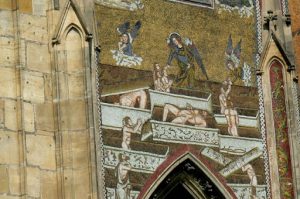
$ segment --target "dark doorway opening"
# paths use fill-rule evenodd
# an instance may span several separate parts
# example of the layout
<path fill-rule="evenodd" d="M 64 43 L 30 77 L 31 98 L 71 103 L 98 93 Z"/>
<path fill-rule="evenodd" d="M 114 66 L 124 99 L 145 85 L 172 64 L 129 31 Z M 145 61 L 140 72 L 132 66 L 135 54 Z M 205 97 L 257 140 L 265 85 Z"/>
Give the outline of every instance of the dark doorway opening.
<path fill-rule="evenodd" d="M 172 171 L 167 176 L 159 185 L 153 193 L 149 199 L 225 199 L 225 197 L 219 189 L 205 173 L 191 160 L 187 159 L 181 163 Z"/>

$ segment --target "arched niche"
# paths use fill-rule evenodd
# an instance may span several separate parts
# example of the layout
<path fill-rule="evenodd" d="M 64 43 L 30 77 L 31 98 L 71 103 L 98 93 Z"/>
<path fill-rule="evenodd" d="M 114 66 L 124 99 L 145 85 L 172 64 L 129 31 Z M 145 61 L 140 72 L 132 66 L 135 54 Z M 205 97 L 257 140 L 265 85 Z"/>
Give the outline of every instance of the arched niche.
<path fill-rule="evenodd" d="M 289 160 L 292 168 L 298 167 L 299 163 L 298 158 L 298 146 L 296 138 L 297 126 L 295 122 L 296 114 L 295 107 L 293 107 L 294 102 L 293 95 L 293 87 L 295 75 L 293 65 L 281 43 L 278 39 L 275 33 L 271 31 L 268 36 L 263 50 L 257 72 L 258 85 L 260 105 L 260 129 L 262 133 L 263 142 L 268 153 L 264 153 L 265 159 L 265 164 L 267 165 L 265 173 L 267 181 L 268 190 L 269 194 L 268 195 L 274 199 L 282 199 L 283 190 L 290 190 L 287 192 L 291 193 L 290 188 L 290 184 L 296 191 L 297 173 L 296 175 L 297 170 L 293 169 L 292 174 L 292 179 L 285 183 L 281 183 L 287 178 L 280 178 L 280 167 L 282 158 L 281 154 L 282 151 L 278 152 L 277 135 L 276 131 L 278 130 L 275 124 L 278 120 L 274 114 L 274 96 L 274 90 L 272 90 L 271 79 L 273 78 L 274 83 L 281 83 L 281 92 L 284 92 L 284 96 L 280 101 L 284 101 L 285 107 L 283 111 L 286 115 L 287 121 L 284 125 L 288 126 L 287 133 L 285 134 L 289 139 L 288 143 L 290 148 L 289 153 Z M 281 76 L 281 80 L 274 78 L 270 72 L 273 64 L 280 65 Z M 280 153 L 280 157 L 278 157 L 278 153 Z M 295 191 L 292 195 L 296 195 Z"/>
<path fill-rule="evenodd" d="M 82 37 L 82 32 L 76 26 L 72 25 L 66 30 L 66 33 L 63 45 L 65 54 L 65 64 L 64 71 L 66 74 L 65 79 L 68 86 L 68 98 L 73 98 L 77 99 L 85 97 L 86 84 L 85 73 L 86 69 L 85 58 L 85 50 L 84 45 L 86 43 Z"/>
<path fill-rule="evenodd" d="M 236 197 L 231 188 L 227 186 L 224 178 L 216 171 L 212 169 L 204 158 L 188 146 L 184 146 L 172 155 L 161 165 L 160 165 L 153 175 L 149 178 L 139 196 L 138 199 L 175 199 L 179 198 L 192 199 L 209 199 L 213 198 L 224 199 L 235 199 Z"/>
<path fill-rule="evenodd" d="M 71 27 L 67 32 L 65 40 L 65 46 L 67 62 L 67 72 L 75 72 L 82 69 L 84 64 L 83 60 L 83 48 L 82 37 L 78 29 L 74 27 Z"/>
<path fill-rule="evenodd" d="M 261 85 L 263 93 L 264 110 L 265 124 L 260 125 L 265 126 L 266 148 L 268 152 L 268 162 L 269 168 L 266 175 L 270 175 L 269 179 L 271 195 L 273 199 L 294 198 L 293 177 L 293 154 L 291 134 L 293 127 L 291 123 L 292 111 L 290 106 L 291 100 L 287 93 L 291 93 L 291 75 L 288 70 L 286 62 L 284 58 L 280 52 L 273 49 L 277 49 L 275 45 L 270 45 L 271 50 L 267 51 L 261 65 L 261 78 L 262 80 Z"/>
<path fill-rule="evenodd" d="M 92 90 L 96 90 L 93 83 L 95 80 L 95 72 L 91 71 L 93 66 L 92 57 L 92 35 L 88 30 L 85 22 L 80 10 L 74 1 L 68 0 L 66 2 L 54 34 L 52 41 L 53 84 L 55 88 L 53 93 L 55 101 L 54 108 L 56 116 L 55 121 L 57 126 L 56 139 L 57 152 L 56 157 L 59 166 L 58 185 L 61 189 L 62 198 L 93 198 L 97 197 L 96 183 L 97 177 L 96 165 L 93 158 L 96 152 L 93 145 L 95 133 L 94 129 L 94 108 L 94 98 Z"/>
<path fill-rule="evenodd" d="M 280 194 L 281 198 L 294 198 L 293 183 L 292 167 L 291 152 L 289 134 L 289 128 L 288 115 L 286 93 L 286 83 L 284 66 L 278 59 L 274 58 L 270 63 L 269 72 L 270 87 L 271 97 L 271 102 L 273 121 L 276 150 L 278 169 L 278 177 L 281 185 L 280 188 Z"/>

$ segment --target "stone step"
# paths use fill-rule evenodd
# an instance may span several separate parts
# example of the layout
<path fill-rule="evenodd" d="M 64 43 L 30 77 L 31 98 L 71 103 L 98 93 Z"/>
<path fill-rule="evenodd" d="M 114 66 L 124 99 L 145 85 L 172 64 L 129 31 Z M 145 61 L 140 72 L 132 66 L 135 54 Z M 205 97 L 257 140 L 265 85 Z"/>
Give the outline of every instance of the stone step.
<path fill-rule="evenodd" d="M 111 104 L 118 104 L 120 101 L 120 97 L 125 94 L 142 90 L 146 91 L 147 97 L 146 109 L 150 110 L 151 105 L 150 102 L 149 87 L 138 87 L 133 89 L 128 89 L 125 91 L 120 91 L 114 92 L 103 94 L 101 96 L 101 102 Z M 138 105 L 140 104 L 136 103 L 134 107 L 135 108 L 139 108 Z"/>
<path fill-rule="evenodd" d="M 185 108 L 187 104 L 191 104 L 195 109 L 208 110 L 206 111 L 212 112 L 212 107 L 211 94 L 209 93 L 203 94 L 203 98 L 196 97 L 192 96 L 188 96 L 180 94 L 176 94 L 164 92 L 157 91 L 153 90 L 149 90 L 151 105 L 151 109 L 152 111 L 155 106 L 163 106 L 168 103 L 176 106 L 180 108 Z"/>
<path fill-rule="evenodd" d="M 131 134 L 131 143 L 130 145 L 132 150 L 139 151 L 143 151 L 149 153 L 151 153 L 161 155 L 165 155 L 169 150 L 169 149 L 168 145 L 164 144 L 160 144 L 151 142 L 147 142 L 141 141 L 141 135 L 139 134 Z M 123 135 L 121 131 L 108 129 L 104 129 L 102 130 L 103 134 L 103 138 L 104 144 L 108 146 L 117 147 L 121 148 L 122 139 Z"/>
<path fill-rule="evenodd" d="M 250 127 L 248 127 L 238 126 L 238 133 L 240 137 L 251 138 L 257 138 L 257 139 L 261 138 L 261 133 L 260 133 L 258 128 Z M 228 130 L 228 125 L 226 124 L 219 124 L 221 125 L 216 125 L 215 129 L 216 128 L 220 130 L 220 134 L 223 135 L 228 135 L 229 137 Z"/>
<path fill-rule="evenodd" d="M 146 121 L 151 118 L 151 114 L 150 110 L 143 109 L 137 108 L 129 107 L 113 104 L 105 103 L 101 103 L 101 109 L 102 115 L 101 113 L 102 125 L 105 127 L 111 127 L 121 129 L 123 125 L 123 119 L 126 117 L 130 117 L 133 123 L 136 123 L 138 119 L 141 119 L 142 121 Z"/>
<path fill-rule="evenodd" d="M 235 107 L 239 115 L 242 115 L 252 117 L 256 117 L 258 115 L 259 111 L 258 112 L 258 107 L 254 108 L 255 109 L 240 107 Z M 214 103 L 213 108 L 213 113 L 216 114 L 221 114 L 220 112 L 221 108 L 219 104 L 215 105 Z"/>

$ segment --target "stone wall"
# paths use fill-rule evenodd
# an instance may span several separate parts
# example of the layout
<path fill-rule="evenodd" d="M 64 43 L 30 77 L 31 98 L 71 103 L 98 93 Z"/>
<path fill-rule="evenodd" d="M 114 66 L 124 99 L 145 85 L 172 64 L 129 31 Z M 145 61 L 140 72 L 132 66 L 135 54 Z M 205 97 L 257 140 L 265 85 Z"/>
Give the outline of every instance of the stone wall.
<path fill-rule="evenodd" d="M 96 184 L 93 175 L 95 164 L 92 157 L 93 129 L 88 106 L 92 96 L 85 79 L 86 70 L 73 71 L 73 75 L 67 74 L 69 81 L 69 90 L 59 90 L 57 79 L 58 75 L 54 49 L 51 41 L 60 18 L 68 1 L 60 1 L 59 10 L 54 10 L 54 0 L 0 0 L 0 41 L 1 45 L 0 66 L 0 77 L 1 81 L 0 88 L 0 198 L 10 199 L 19 198 L 45 198 L 49 199 L 66 198 L 96 198 Z M 82 1 L 81 5 L 77 7 L 84 11 L 84 7 L 92 1 Z M 82 61 L 81 68 L 89 67 L 86 57 Z M 65 94 L 69 95 L 67 99 L 60 97 Z M 87 55 L 88 47 L 83 50 Z M 74 21 L 78 20 L 75 15 Z M 70 53 L 75 52 L 70 49 Z"/>

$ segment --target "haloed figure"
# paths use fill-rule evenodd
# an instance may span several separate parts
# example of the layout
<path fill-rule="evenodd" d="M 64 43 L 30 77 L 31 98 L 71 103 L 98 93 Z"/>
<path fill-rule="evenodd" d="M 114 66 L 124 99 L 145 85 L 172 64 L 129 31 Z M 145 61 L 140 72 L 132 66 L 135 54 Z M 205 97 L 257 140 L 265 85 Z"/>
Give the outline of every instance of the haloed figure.
<path fill-rule="evenodd" d="M 130 35 L 129 37 L 128 33 L 123 33 L 120 37 L 120 42 L 118 42 L 118 45 L 119 51 L 126 55 L 131 56 L 133 56 L 133 53 L 132 44 L 129 39 Z"/>
<path fill-rule="evenodd" d="M 121 52 L 126 55 L 131 56 L 133 56 L 133 49 L 132 44 L 135 39 L 136 38 L 141 27 L 141 22 L 139 21 L 137 21 L 130 31 L 130 24 L 129 22 L 125 22 L 125 23 L 120 25 L 117 29 L 117 30 L 120 35 L 120 40 L 118 44 L 119 50 Z"/>
<path fill-rule="evenodd" d="M 177 33 L 176 32 L 170 34 L 168 40 L 168 44 L 170 48 L 170 52 L 167 63 L 168 67 L 172 63 L 173 59 L 175 59 L 179 68 L 179 72 L 176 77 L 175 82 L 179 86 L 181 86 L 186 79 L 187 81 L 188 87 L 190 87 L 194 86 L 195 72 L 195 67 L 194 62 L 196 61 L 197 64 L 200 68 L 203 74 L 206 78 L 208 81 L 208 77 L 204 66 L 198 50 L 191 40 L 187 38 L 186 37 L 185 42 L 182 41 L 182 37 Z"/>
<path fill-rule="evenodd" d="M 163 121 L 166 121 L 169 113 L 170 111 L 174 116 L 175 114 L 175 119 L 174 119 L 170 122 L 174 123 L 179 124 L 186 124 L 187 122 L 194 125 L 198 127 L 206 127 L 207 125 L 206 118 L 208 114 L 207 111 L 201 110 L 197 110 L 193 108 L 190 104 L 187 104 L 186 109 L 184 109 L 182 110 L 175 106 L 171 104 L 165 104 L 163 112 Z"/>
<path fill-rule="evenodd" d="M 140 133 L 141 131 L 142 125 L 142 121 L 139 119 L 138 119 L 136 124 L 133 124 L 131 119 L 129 118 L 131 117 L 127 117 L 123 118 L 123 124 L 122 133 L 123 131 L 122 148 L 125 149 L 129 150 L 131 149 L 130 145 L 131 141 L 131 134 L 134 133 Z"/>
<path fill-rule="evenodd" d="M 117 178 L 116 198 L 117 199 L 130 199 L 130 193 L 131 187 L 128 174 L 131 169 L 131 166 L 129 162 L 128 163 L 129 157 L 123 154 L 119 154 L 119 162 L 115 169 L 115 175 Z"/>
<path fill-rule="evenodd" d="M 135 41 L 138 36 L 141 26 L 142 26 L 141 21 L 137 21 L 133 26 L 130 26 L 130 22 L 128 21 L 117 27 L 117 31 L 119 35 L 120 38 L 118 44 L 118 49 L 116 50 L 111 50 L 112 54 L 113 54 L 113 58 L 116 62 L 117 65 L 122 66 L 130 67 L 133 66 L 140 65 L 143 60 L 141 57 L 137 56 L 134 52 L 133 46 L 133 42 Z"/>

